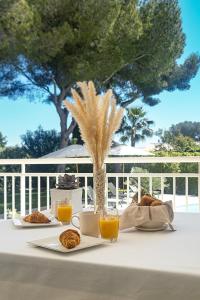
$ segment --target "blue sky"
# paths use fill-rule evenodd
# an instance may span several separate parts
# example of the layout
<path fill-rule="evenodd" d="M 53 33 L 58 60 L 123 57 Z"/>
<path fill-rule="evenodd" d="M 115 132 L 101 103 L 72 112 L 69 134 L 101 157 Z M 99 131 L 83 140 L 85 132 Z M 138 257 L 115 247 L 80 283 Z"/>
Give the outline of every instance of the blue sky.
<path fill-rule="evenodd" d="M 167 92 L 163 92 L 159 97 L 161 99 L 161 103 L 154 107 L 144 107 L 148 113 L 148 118 L 154 120 L 156 128 L 161 128 L 165 129 L 169 128 L 171 124 L 175 124 L 179 122 L 187 120 L 190 121 L 200 121 L 200 70 L 197 75 L 191 82 L 191 86 L 190 90 L 186 91 L 175 91 L 171 93 Z M 199 30 L 200 26 L 200 0 L 179 0 L 180 5 L 181 7 L 184 33 L 186 34 L 186 45 L 184 53 L 181 60 L 186 58 L 190 53 L 195 52 L 200 53 L 200 34 Z"/>
<path fill-rule="evenodd" d="M 22 97 L 20 100 L 12 101 L 5 99 L 1 99 L 0 104 L 0 130 L 7 138 L 9 146 L 10 145 L 20 144 L 20 136 L 28 130 L 35 130 L 40 125 L 45 129 L 54 129 L 59 130 L 59 119 L 54 107 L 50 105 L 39 103 L 31 103 Z M 172 124 L 187 120 L 194 121 L 200 121 L 200 73 L 192 81 L 190 90 L 181 92 L 177 91 L 170 93 L 165 92 L 160 95 L 161 103 L 154 107 L 145 106 L 145 109 L 148 113 L 148 118 L 155 121 L 155 129 L 160 128 L 167 129 Z M 200 52 L 200 35 L 199 31 L 200 25 L 200 0 L 179 0 L 181 6 L 183 23 L 183 28 L 186 35 L 186 45 L 183 57 L 184 59 L 192 52 Z"/>

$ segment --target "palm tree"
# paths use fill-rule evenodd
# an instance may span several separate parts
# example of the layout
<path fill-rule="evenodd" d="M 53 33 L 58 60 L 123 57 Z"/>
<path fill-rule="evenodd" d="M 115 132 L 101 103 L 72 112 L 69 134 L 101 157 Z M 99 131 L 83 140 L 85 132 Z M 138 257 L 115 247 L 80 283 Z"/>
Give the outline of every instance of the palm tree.
<path fill-rule="evenodd" d="M 127 109 L 127 112 L 123 120 L 121 127 L 119 131 L 122 135 L 120 139 L 121 143 L 129 142 L 127 141 L 131 140 L 131 146 L 135 146 L 135 143 L 142 140 L 145 140 L 146 137 L 150 137 L 153 135 L 153 131 L 150 127 L 155 123 L 151 120 L 146 119 L 146 113 L 143 109 L 142 107 L 134 107 L 136 108 L 131 108 Z"/>

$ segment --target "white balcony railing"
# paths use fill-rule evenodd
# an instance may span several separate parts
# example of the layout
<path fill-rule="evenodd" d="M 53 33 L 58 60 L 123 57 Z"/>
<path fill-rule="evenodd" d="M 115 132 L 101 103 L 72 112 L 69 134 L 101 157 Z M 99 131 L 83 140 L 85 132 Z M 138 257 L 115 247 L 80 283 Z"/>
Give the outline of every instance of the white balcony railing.
<path fill-rule="evenodd" d="M 107 205 L 116 205 L 116 207 L 126 207 L 131 201 L 133 195 L 137 190 L 140 197 L 142 187 L 148 189 L 149 193 L 155 192 L 158 198 L 165 200 L 169 199 L 173 200 L 174 209 L 180 211 L 200 211 L 200 157 L 111 157 L 106 160 L 107 175 L 106 184 L 106 193 Z M 63 164 L 70 166 L 74 165 L 77 171 L 80 165 L 90 165 L 92 161 L 88 158 L 58 158 L 52 159 L 4 159 L 0 160 L 0 217 L 6 219 L 10 210 L 9 216 L 13 216 L 17 209 L 23 216 L 27 211 L 30 212 L 34 209 L 39 209 L 50 208 L 50 189 L 55 186 L 58 179 L 59 173 L 53 171 L 41 172 L 41 166 L 47 166 Z M 196 164 L 195 172 L 187 173 L 164 173 L 160 172 L 156 173 L 148 172 L 146 168 L 144 172 L 126 172 L 127 167 L 136 166 L 143 164 L 149 166 L 152 164 L 167 164 L 165 163 L 178 164 Z M 93 181 L 93 176 L 92 172 L 84 173 L 86 172 L 68 172 L 74 174 L 80 178 L 80 182 L 83 189 L 83 205 L 86 207 L 92 203 L 93 199 L 92 191 Z M 119 164 L 123 171 L 117 172 L 109 172 L 109 166 Z M 180 179 L 182 187 L 177 193 L 178 184 L 180 185 Z M 191 180 L 193 189 L 191 192 Z M 40 167 L 40 171 L 36 170 Z"/>

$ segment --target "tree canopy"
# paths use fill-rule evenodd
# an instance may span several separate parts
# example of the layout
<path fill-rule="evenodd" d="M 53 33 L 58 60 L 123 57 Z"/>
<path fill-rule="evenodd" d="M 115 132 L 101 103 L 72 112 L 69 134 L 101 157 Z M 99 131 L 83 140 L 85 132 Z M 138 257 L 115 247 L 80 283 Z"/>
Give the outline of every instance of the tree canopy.
<path fill-rule="evenodd" d="M 181 135 L 182 134 L 176 135 L 171 135 L 173 134 L 168 135 L 166 134 L 163 138 L 161 143 L 158 145 L 157 150 L 164 151 L 189 152 L 196 152 L 200 151 L 200 146 L 198 146 L 194 140 L 190 137 Z"/>
<path fill-rule="evenodd" d="M 45 131 L 40 125 L 37 130 L 33 131 L 28 131 L 23 135 L 21 136 L 22 144 L 22 149 L 26 155 L 32 158 L 38 158 L 43 156 L 51 152 L 58 150 L 59 146 L 60 135 L 54 130 L 49 130 Z"/>
<path fill-rule="evenodd" d="M 17 146 L 17 145 L 15 146 L 8 146 L 3 149 L 4 150 L 0 152 L 0 159 L 15 159 L 22 158 L 26 158 L 30 157 L 28 155 L 21 146 Z M 10 165 L 6 170 L 15 170 L 16 168 L 14 165 L 13 169 Z"/>
<path fill-rule="evenodd" d="M 131 108 L 127 109 L 127 112 L 122 122 L 121 128 L 120 128 L 119 132 L 122 134 L 120 140 L 124 143 L 129 141 L 130 140 L 131 142 L 131 146 L 135 146 L 135 143 L 140 141 L 145 140 L 146 137 L 150 137 L 153 135 L 153 131 L 151 127 L 154 123 L 151 119 L 150 121 L 146 116 L 146 112 L 144 111 L 142 107 L 134 107 L 136 108 Z"/>
<path fill-rule="evenodd" d="M 0 0 L 0 96 L 7 96 L 13 99 L 24 95 L 32 100 L 37 99 L 54 104 L 60 119 L 61 131 L 61 148 L 69 142 L 69 137 L 75 127 L 75 121 L 69 117 L 69 112 L 63 107 L 62 102 L 70 93 L 71 87 L 76 87 L 76 81 L 95 80 L 101 90 L 112 87 L 119 103 L 126 106 L 139 98 L 145 103 L 153 106 L 160 101 L 155 96 L 164 90 L 172 91 L 176 89 L 182 90 L 190 88 L 190 81 L 197 73 L 199 66 L 199 58 L 198 54 L 192 54 L 180 65 L 176 62 L 183 52 L 185 44 L 185 36 L 182 29 L 180 10 L 177 0 L 83 0 L 78 1 L 70 0 Z"/>
<path fill-rule="evenodd" d="M 0 131 L 0 149 L 4 148 L 6 146 L 7 142 L 5 135 L 4 137 L 3 135 Z"/>
<path fill-rule="evenodd" d="M 166 138 L 171 135 L 176 136 L 181 135 L 189 137 L 197 141 L 200 141 L 200 122 L 185 121 L 173 125 L 168 129 L 170 130 L 165 131 L 163 135 L 163 138 Z"/>

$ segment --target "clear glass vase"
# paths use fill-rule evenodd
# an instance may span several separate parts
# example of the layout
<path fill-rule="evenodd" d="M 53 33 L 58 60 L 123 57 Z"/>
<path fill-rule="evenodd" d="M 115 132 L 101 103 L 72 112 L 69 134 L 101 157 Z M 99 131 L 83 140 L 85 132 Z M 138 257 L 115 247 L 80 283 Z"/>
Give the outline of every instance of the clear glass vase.
<path fill-rule="evenodd" d="M 93 174 L 94 182 L 95 201 L 95 210 L 99 212 L 104 211 L 105 203 L 105 186 L 106 174 L 104 166 L 103 168 L 97 169 L 94 168 Z"/>

